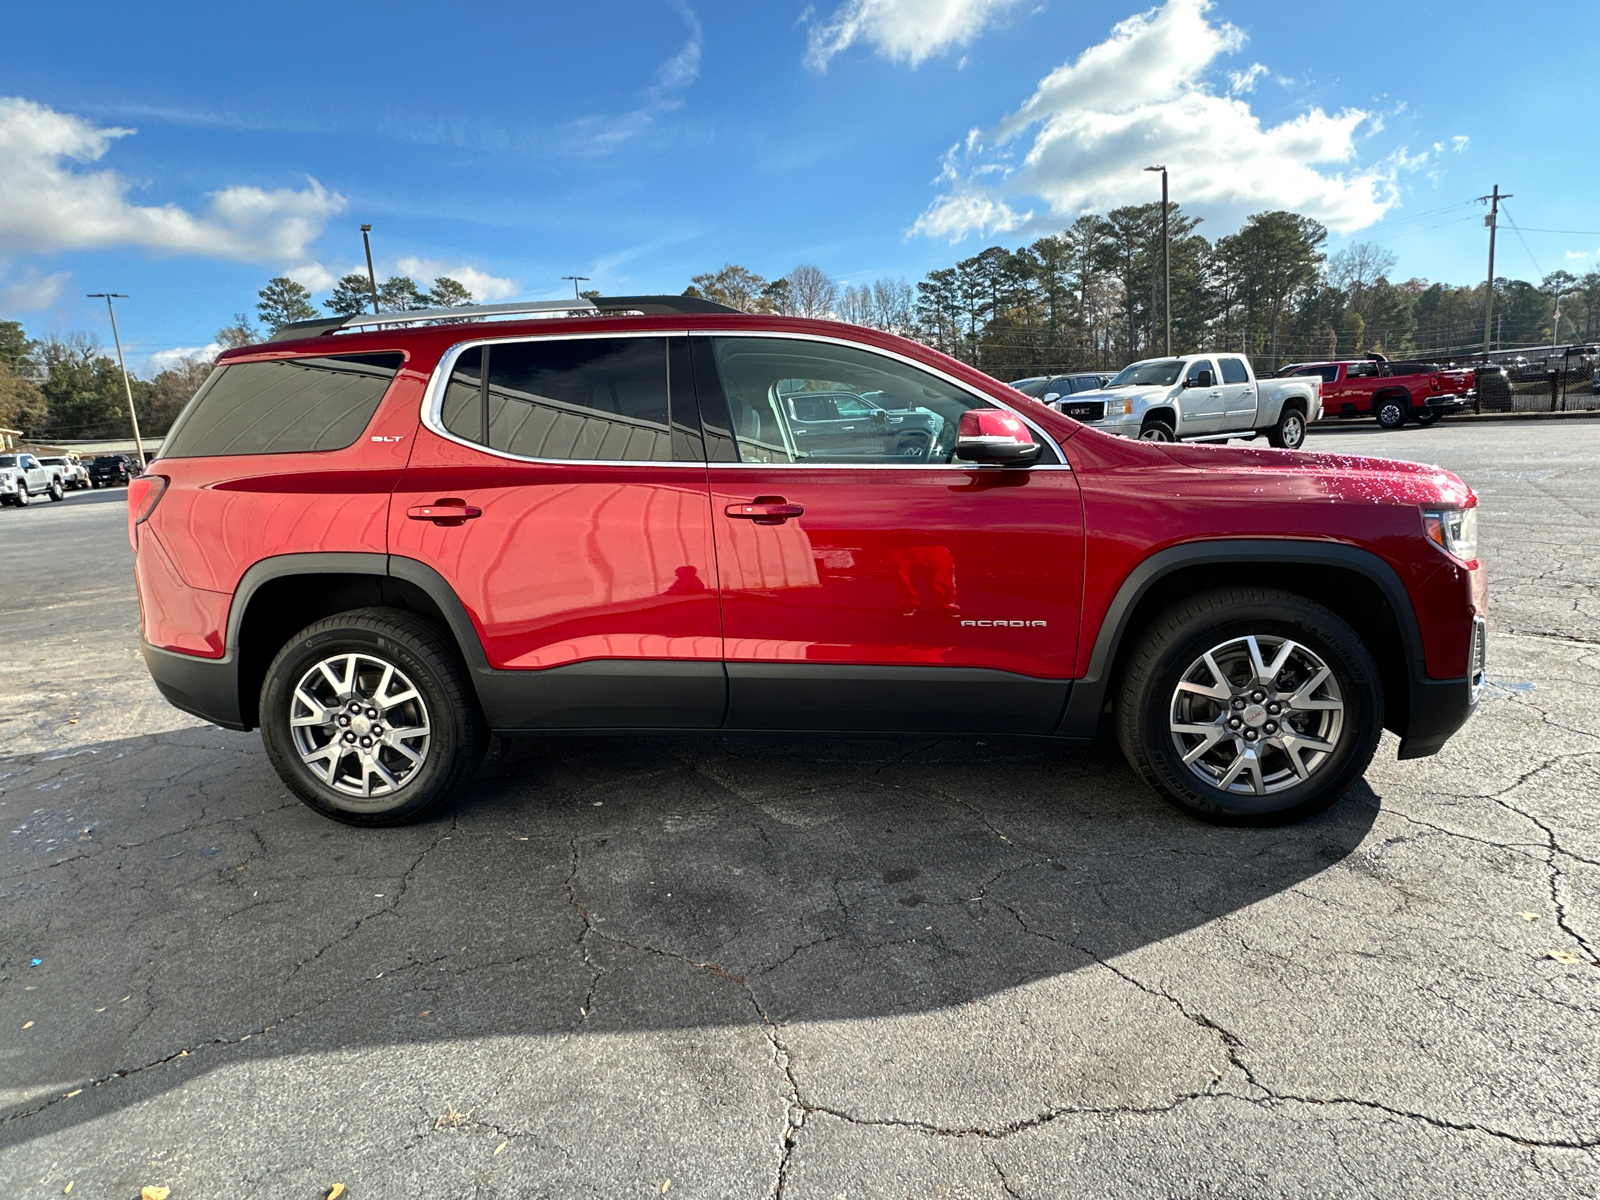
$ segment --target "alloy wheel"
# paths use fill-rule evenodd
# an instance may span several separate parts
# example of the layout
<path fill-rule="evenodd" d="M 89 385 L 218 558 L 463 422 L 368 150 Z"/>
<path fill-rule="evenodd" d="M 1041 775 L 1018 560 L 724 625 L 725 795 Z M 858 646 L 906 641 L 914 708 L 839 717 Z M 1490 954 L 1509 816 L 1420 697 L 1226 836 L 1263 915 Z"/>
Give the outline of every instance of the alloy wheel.
<path fill-rule="evenodd" d="M 1321 657 L 1302 643 L 1272 635 L 1246 635 L 1218 644 L 1197 657 L 1180 677 L 1169 706 L 1169 731 L 1183 763 L 1206 784 L 1224 792 L 1261 796 L 1294 787 L 1308 780 L 1332 758 L 1344 729 L 1345 703 L 1332 670 Z"/>
<path fill-rule="evenodd" d="M 426 762 L 431 738 L 429 715 L 421 693 L 410 678 L 391 662 L 367 653 L 343 652 L 318 661 L 296 684 L 290 704 L 289 723 L 294 748 L 307 768 L 325 785 L 357 800 L 390 797 L 411 781 Z"/>

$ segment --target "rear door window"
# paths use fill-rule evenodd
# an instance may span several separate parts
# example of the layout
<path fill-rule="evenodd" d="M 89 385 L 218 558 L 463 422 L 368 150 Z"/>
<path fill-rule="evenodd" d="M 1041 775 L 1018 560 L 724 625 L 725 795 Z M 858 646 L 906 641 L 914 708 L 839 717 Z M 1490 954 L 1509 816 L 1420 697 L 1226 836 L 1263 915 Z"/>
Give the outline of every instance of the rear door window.
<path fill-rule="evenodd" d="M 400 353 L 286 359 L 229 364 L 215 370 L 182 412 L 163 445 L 159 456 L 173 458 L 342 450 L 354 443 L 368 424 L 404 359 Z"/>
<path fill-rule="evenodd" d="M 1220 357 L 1219 361 L 1223 384 L 1240 384 L 1249 382 L 1249 375 L 1244 363 L 1240 359 L 1231 357 Z"/>
<path fill-rule="evenodd" d="M 541 339 L 466 348 L 457 358 L 440 400 L 439 421 L 454 436 L 515 457 L 577 461 L 642 462 L 696 461 L 702 458 L 685 338 L 656 337 Z"/>

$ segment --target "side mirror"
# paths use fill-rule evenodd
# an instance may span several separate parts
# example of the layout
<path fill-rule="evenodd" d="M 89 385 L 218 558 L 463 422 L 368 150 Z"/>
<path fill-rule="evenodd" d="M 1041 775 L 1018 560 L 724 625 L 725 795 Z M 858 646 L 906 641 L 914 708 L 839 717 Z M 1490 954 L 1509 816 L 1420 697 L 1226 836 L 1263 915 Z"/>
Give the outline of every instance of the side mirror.
<path fill-rule="evenodd" d="M 1049 392 L 1041 397 L 1041 402 L 1048 404 L 1052 403 L 1060 399 L 1060 393 L 1056 392 Z"/>
<path fill-rule="evenodd" d="M 1043 449 L 1033 441 L 1026 426 L 1015 415 L 995 409 L 971 409 L 962 414 L 955 449 L 956 458 L 981 465 L 1001 465 L 1026 466 L 1037 460 Z"/>
<path fill-rule="evenodd" d="M 1199 372 L 1195 378 L 1194 386 L 1202 388 L 1212 388 L 1215 384 L 1213 373 L 1208 369 Z"/>

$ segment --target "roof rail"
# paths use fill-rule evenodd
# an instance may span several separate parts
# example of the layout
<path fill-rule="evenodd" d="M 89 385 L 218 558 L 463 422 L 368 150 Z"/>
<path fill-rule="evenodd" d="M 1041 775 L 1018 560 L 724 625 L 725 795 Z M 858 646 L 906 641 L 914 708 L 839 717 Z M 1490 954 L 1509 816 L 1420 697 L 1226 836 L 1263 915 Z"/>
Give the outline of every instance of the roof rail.
<path fill-rule="evenodd" d="M 664 295 L 585 298 L 571 300 L 536 301 L 409 310 L 375 314 L 359 314 L 313 319 L 286 324 L 267 340 L 278 341 L 317 337 L 344 329 L 440 321 L 460 321 L 492 316 L 543 313 L 585 313 L 635 311 L 648 315 L 661 315 L 681 313 L 737 312 L 733 308 L 697 297 Z"/>

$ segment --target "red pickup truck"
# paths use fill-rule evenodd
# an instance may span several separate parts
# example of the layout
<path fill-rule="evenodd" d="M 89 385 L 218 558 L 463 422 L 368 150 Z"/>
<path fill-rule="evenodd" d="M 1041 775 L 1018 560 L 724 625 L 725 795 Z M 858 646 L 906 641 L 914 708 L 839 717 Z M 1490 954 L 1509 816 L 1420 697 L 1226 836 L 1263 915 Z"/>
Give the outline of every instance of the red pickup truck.
<path fill-rule="evenodd" d="M 1398 429 L 1411 419 L 1424 426 L 1434 423 L 1446 413 L 1465 409 L 1474 399 L 1474 372 L 1470 369 L 1448 369 L 1432 363 L 1387 361 L 1371 358 L 1362 360 L 1293 364 L 1278 371 L 1277 376 L 1319 376 L 1322 380 L 1323 416 L 1345 418 L 1371 416 L 1385 429 Z"/>

